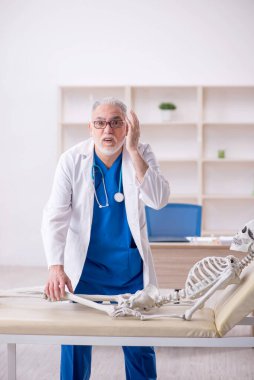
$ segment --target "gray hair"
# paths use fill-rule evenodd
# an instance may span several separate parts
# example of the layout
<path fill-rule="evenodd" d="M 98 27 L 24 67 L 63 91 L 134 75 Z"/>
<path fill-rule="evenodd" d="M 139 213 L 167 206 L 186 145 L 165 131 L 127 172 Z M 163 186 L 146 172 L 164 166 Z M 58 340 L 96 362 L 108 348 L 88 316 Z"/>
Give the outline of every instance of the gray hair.
<path fill-rule="evenodd" d="M 98 106 L 103 105 L 111 105 L 119 107 L 124 114 L 125 116 L 127 112 L 127 106 L 120 100 L 114 97 L 105 97 L 100 100 L 96 100 L 93 105 L 92 107 L 92 111 L 94 111 Z"/>

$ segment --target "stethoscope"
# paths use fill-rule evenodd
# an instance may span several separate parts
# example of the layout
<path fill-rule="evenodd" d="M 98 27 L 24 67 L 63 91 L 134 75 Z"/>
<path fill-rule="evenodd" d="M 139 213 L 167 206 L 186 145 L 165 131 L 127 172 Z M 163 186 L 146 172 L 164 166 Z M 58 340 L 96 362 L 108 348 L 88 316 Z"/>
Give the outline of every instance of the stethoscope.
<path fill-rule="evenodd" d="M 93 163 L 91 174 L 91 178 L 92 176 L 94 190 L 95 198 L 99 207 L 100 208 L 104 208 L 109 206 L 107 190 L 106 189 L 103 171 L 102 170 L 98 164 Z M 95 186 L 95 169 L 98 169 L 101 175 L 102 179 L 103 186 L 104 190 L 105 198 L 106 201 L 104 205 L 101 204 L 98 199 Z M 114 196 L 115 201 L 119 203 L 123 201 L 124 199 L 124 195 L 121 191 L 122 183 L 122 169 L 121 167 L 119 181 L 118 192 L 115 193 Z"/>

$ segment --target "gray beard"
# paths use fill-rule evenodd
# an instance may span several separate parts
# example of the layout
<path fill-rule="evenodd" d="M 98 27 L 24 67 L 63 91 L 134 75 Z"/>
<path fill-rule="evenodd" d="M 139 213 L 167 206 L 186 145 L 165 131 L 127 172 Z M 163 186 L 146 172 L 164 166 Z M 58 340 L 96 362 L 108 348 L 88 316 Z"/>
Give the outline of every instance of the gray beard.
<path fill-rule="evenodd" d="M 120 145 L 116 146 L 113 148 L 104 148 L 100 145 L 97 145 L 98 150 L 102 153 L 107 156 L 111 156 L 113 155 L 124 145 L 125 139 L 124 139 Z"/>

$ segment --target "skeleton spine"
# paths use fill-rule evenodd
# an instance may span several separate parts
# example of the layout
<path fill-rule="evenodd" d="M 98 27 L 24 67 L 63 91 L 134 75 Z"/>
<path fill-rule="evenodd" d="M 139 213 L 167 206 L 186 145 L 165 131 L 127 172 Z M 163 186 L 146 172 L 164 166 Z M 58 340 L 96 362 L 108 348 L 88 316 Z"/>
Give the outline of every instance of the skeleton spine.
<path fill-rule="evenodd" d="M 254 251 L 251 249 L 249 254 L 240 261 L 241 270 L 242 269 L 243 269 L 250 264 L 250 263 L 254 258 Z"/>

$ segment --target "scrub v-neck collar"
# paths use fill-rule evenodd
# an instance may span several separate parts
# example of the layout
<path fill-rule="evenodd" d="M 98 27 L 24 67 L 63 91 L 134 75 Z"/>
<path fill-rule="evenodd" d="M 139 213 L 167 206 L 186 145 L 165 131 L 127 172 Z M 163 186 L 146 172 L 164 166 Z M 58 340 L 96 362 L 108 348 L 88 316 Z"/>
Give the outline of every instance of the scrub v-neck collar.
<path fill-rule="evenodd" d="M 115 168 L 119 163 L 122 159 L 122 151 L 121 153 L 116 159 L 113 163 L 110 168 L 107 167 L 99 157 L 96 153 L 94 150 L 94 152 L 95 160 L 94 160 L 97 165 L 99 165 L 103 172 L 104 176 L 106 176 L 108 172 L 113 171 L 114 171 Z"/>

